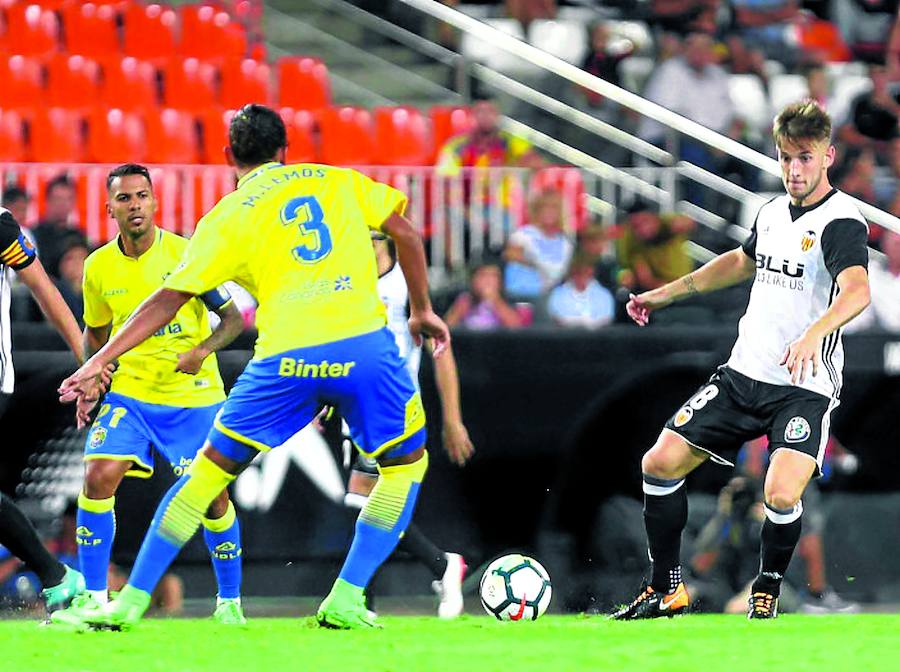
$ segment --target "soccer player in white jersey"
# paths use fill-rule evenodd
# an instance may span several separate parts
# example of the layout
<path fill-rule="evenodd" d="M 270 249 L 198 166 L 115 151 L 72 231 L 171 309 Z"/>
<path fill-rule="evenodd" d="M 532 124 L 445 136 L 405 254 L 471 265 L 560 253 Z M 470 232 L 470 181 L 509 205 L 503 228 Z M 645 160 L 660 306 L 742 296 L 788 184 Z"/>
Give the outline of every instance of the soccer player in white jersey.
<path fill-rule="evenodd" d="M 679 562 L 681 532 L 688 517 L 684 478 L 707 459 L 729 466 L 742 442 L 767 434 L 771 458 L 764 485 L 766 519 L 762 528 L 760 571 L 752 586 L 748 618 L 775 618 L 782 579 L 801 533 L 802 495 L 808 481 L 819 474 L 829 434 L 830 416 L 840 399 L 843 358 L 840 329 L 869 304 L 867 225 L 850 197 L 831 187 L 827 173 L 835 158 L 829 115 L 815 102 L 806 101 L 786 106 L 775 119 L 773 133 L 786 193 L 761 206 L 749 238 L 739 248 L 720 255 L 699 269 L 657 289 L 631 297 L 626 312 L 640 326 L 646 325 L 652 312 L 691 295 L 716 290 L 755 276 L 747 310 L 740 322 L 738 338 L 728 361 L 669 419 L 653 447 L 642 457 L 644 512 L 653 575 L 634 601 L 612 615 L 620 620 L 662 617 L 685 612 L 689 605 Z"/>
<path fill-rule="evenodd" d="M 422 349 L 414 344 L 408 325 L 408 291 L 405 279 L 396 261 L 396 253 L 390 240 L 381 234 L 372 233 L 379 279 L 377 289 L 387 311 L 388 328 L 393 334 L 401 356 L 405 361 L 412 380 L 417 384 Z M 411 521 L 396 549 L 408 553 L 428 567 L 434 577 L 432 587 L 439 597 L 438 616 L 445 619 L 455 618 L 461 614 L 464 606 L 461 586 L 467 566 L 461 555 L 441 550 Z M 452 350 L 449 346 L 443 357 L 434 361 L 436 384 L 441 401 L 443 425 L 442 430 L 443 443 L 448 455 L 453 462 L 462 467 L 474 451 L 468 432 L 463 423 L 460 405 L 458 374 Z M 358 454 L 351 471 L 345 503 L 348 507 L 362 509 L 378 479 L 377 462 Z"/>

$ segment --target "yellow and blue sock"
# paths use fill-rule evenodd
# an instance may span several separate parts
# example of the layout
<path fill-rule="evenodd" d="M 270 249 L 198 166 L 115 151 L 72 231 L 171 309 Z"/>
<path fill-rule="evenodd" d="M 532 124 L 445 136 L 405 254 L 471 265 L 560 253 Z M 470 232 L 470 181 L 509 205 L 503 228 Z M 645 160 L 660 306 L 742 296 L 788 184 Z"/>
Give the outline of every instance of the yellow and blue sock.
<path fill-rule="evenodd" d="M 386 467 L 379 467 L 380 477 L 358 518 L 353 541 L 338 579 L 360 588 L 365 588 L 379 566 L 390 556 L 411 519 L 422 480 L 427 469 L 428 457 L 426 453 L 415 463 Z"/>
<path fill-rule="evenodd" d="M 236 478 L 223 470 L 203 455 L 198 455 L 188 470 L 169 490 L 160 502 L 137 557 L 128 584 L 150 594 L 181 549 L 197 531 L 211 502 Z"/>
<path fill-rule="evenodd" d="M 233 503 L 229 500 L 227 512 L 218 519 L 203 518 L 202 523 L 204 527 L 204 539 L 209 550 L 218 585 L 218 597 L 222 599 L 234 599 L 240 597 L 240 588 L 242 577 L 242 552 L 240 526 Z"/>
<path fill-rule="evenodd" d="M 114 510 L 115 496 L 104 499 L 90 499 L 82 491 L 79 495 L 76 517 L 76 538 L 80 569 L 85 578 L 86 588 L 101 602 L 105 601 L 107 589 L 107 577 L 116 526 Z"/>

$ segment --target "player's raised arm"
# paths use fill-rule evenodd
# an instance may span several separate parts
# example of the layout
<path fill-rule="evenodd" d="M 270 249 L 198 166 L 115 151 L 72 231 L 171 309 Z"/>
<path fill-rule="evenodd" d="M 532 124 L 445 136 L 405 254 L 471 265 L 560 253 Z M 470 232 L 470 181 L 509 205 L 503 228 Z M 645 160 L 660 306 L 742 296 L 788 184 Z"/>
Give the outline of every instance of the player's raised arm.
<path fill-rule="evenodd" d="M 382 226 L 382 230 L 393 239 L 397 250 L 398 261 L 407 283 L 410 309 L 409 329 L 416 345 L 421 345 L 421 340 L 423 335 L 435 338 L 434 356 L 437 360 L 443 353 L 450 340 L 449 330 L 444 322 L 433 312 L 428 290 L 427 270 L 424 248 L 420 237 L 407 219 L 395 212 L 391 214 Z"/>
<path fill-rule="evenodd" d="M 244 325 L 242 316 L 231 298 L 224 289 L 216 289 L 206 294 L 201 297 L 209 308 L 219 316 L 220 322 L 208 337 L 190 350 L 179 355 L 176 370 L 193 376 L 199 372 L 204 361 L 209 355 L 226 347 L 242 332 Z"/>
<path fill-rule="evenodd" d="M 81 332 L 75 318 L 54 284 L 45 271 L 39 259 L 35 258 L 34 262 L 22 269 L 17 271 L 17 275 L 30 290 L 42 312 L 64 339 L 79 363 L 83 362 L 81 347 Z"/>
<path fill-rule="evenodd" d="M 118 333 L 73 374 L 64 380 L 59 389 L 61 402 L 69 402 L 77 399 L 89 382 L 99 376 L 104 369 L 115 360 L 145 340 L 173 319 L 181 307 L 194 296 L 188 293 L 163 288 L 158 290 L 142 303 L 126 322 Z"/>
<path fill-rule="evenodd" d="M 638 295 L 632 295 L 626 307 L 627 313 L 638 325 L 643 326 L 647 324 L 652 311 L 693 295 L 714 291 L 736 284 L 752 276 L 755 270 L 755 262 L 745 246 L 719 255 L 698 269 L 658 288 Z"/>

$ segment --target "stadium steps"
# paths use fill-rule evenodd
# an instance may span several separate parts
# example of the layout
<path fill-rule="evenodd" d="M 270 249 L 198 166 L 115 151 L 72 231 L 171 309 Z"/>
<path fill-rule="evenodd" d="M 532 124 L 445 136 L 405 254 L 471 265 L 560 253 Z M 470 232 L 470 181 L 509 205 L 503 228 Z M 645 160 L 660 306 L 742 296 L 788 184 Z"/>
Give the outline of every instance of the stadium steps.
<path fill-rule="evenodd" d="M 448 66 L 428 60 L 410 49 L 399 45 L 336 11 L 329 11 L 314 0 L 271 0 L 266 4 L 265 28 L 270 54 L 275 57 L 286 54 L 308 54 L 317 56 L 325 62 L 331 74 L 335 103 L 367 106 L 400 103 L 425 107 L 436 104 L 459 103 L 458 97 L 445 87 L 452 79 L 452 71 Z"/>

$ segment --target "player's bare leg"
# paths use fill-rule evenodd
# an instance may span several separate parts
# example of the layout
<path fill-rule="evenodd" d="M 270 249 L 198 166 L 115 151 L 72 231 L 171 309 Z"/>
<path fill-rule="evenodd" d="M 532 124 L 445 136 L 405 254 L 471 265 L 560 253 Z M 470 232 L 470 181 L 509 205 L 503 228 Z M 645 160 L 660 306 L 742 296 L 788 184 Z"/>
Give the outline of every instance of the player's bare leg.
<path fill-rule="evenodd" d="M 804 489 L 817 468 L 816 461 L 810 455 L 789 449 L 778 449 L 772 455 L 765 481 L 764 489 L 766 518 L 761 533 L 761 553 L 760 572 L 752 585 L 747 618 L 773 618 L 777 616 L 778 599 L 783 578 L 801 534 L 802 503 L 801 499 Z"/>
<path fill-rule="evenodd" d="M 687 499 L 683 478 L 708 458 L 708 454 L 693 447 L 677 434 L 664 428 L 655 444 L 642 458 L 644 501 L 644 517 L 652 569 L 651 579 L 632 603 L 616 611 L 612 617 L 618 620 L 629 620 L 672 616 L 686 612 L 690 601 L 681 578 L 680 553 L 681 534 L 687 520 Z"/>

